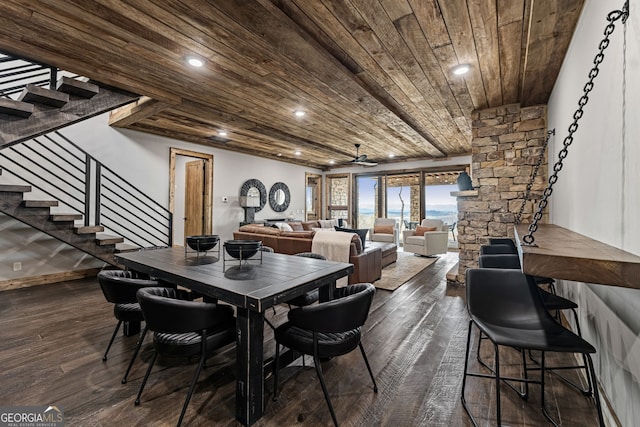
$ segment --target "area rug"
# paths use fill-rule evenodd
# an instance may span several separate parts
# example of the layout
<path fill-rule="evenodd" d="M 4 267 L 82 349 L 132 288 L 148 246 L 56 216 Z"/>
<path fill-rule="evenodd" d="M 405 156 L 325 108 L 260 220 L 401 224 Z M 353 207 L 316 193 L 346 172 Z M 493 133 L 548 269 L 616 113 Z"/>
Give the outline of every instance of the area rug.
<path fill-rule="evenodd" d="M 373 283 L 376 288 L 388 290 L 392 291 L 396 289 L 427 267 L 433 264 L 438 258 L 432 258 L 417 256 L 412 253 L 402 252 L 398 252 L 396 262 L 389 265 L 382 270 L 381 278 Z"/>

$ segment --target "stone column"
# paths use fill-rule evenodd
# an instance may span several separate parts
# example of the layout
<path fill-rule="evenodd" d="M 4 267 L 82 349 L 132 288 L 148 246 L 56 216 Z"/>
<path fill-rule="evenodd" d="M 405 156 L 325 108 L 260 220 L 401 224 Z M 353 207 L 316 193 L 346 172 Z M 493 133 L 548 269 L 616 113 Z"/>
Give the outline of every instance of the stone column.
<path fill-rule="evenodd" d="M 476 268 L 480 245 L 487 244 L 490 237 L 514 237 L 513 227 L 523 199 L 534 167 L 540 157 L 546 136 L 546 105 L 521 108 L 519 103 L 472 112 L 472 155 L 471 174 L 475 192 L 460 192 L 453 194 L 458 196 L 458 236 L 459 258 L 458 272 L 455 281 L 464 284 L 464 276 L 467 268 Z M 541 197 L 547 181 L 547 157 L 546 152 L 531 191 L 530 200 L 526 202 L 521 222 L 526 223 L 531 221 L 532 213 Z M 547 212 L 540 222 L 547 222 Z"/>

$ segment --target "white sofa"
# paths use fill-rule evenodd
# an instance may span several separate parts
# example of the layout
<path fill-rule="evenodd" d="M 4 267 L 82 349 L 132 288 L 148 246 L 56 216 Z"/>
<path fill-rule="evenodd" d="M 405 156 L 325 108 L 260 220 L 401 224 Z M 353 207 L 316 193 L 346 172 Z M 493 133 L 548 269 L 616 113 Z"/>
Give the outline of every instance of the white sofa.
<path fill-rule="evenodd" d="M 376 242 L 387 242 L 391 243 L 398 244 L 398 226 L 395 219 L 385 218 L 376 218 L 374 222 L 374 227 L 370 229 L 369 234 L 370 240 Z M 379 225 L 382 226 L 393 226 L 393 234 L 381 233 L 375 233 L 375 227 Z"/>
<path fill-rule="evenodd" d="M 420 225 L 425 227 L 436 228 L 436 231 L 428 231 L 421 235 L 417 235 L 415 230 L 403 230 L 403 239 L 404 251 L 426 256 L 432 256 L 438 254 L 446 253 L 448 249 L 448 226 L 441 220 L 424 219 Z"/>

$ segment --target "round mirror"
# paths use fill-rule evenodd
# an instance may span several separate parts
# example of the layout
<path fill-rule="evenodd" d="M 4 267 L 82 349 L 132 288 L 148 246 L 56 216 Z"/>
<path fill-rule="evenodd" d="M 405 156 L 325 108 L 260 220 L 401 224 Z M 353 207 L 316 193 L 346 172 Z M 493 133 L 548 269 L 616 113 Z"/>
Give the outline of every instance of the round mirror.
<path fill-rule="evenodd" d="M 290 193 L 287 185 L 281 182 L 276 182 L 271 188 L 269 194 L 269 204 L 273 211 L 278 212 L 283 212 L 289 207 L 290 201 Z"/>

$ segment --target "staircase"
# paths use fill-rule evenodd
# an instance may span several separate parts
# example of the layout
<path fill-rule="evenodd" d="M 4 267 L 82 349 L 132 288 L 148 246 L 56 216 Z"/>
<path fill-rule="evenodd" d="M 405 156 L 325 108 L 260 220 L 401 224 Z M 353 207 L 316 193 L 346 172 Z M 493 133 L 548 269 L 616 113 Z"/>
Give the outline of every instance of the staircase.
<path fill-rule="evenodd" d="M 57 131 L 61 128 L 109 111 L 137 100 L 138 96 L 118 89 L 68 76 L 57 77 L 59 69 L 0 54 L 0 174 L 13 178 L 0 183 L 0 211 L 46 234 L 112 265 L 116 265 L 114 253 L 145 248 L 171 245 L 171 215 L 168 211 Z M 123 237 L 104 233 L 105 228 L 124 236 L 130 244 L 125 244 Z M 39 189 L 38 197 L 24 198 L 33 189 Z M 59 213 L 59 205 L 71 212 Z M 42 193 L 51 200 L 40 200 Z M 16 181 L 30 185 L 15 184 Z"/>
<path fill-rule="evenodd" d="M 0 185 L 0 211 L 53 237 L 97 258 L 112 265 L 118 265 L 114 260 L 114 253 L 131 250 L 137 250 L 137 247 L 123 244 L 124 240 L 122 237 L 108 235 L 103 233 L 105 227 L 99 226 L 79 226 L 74 222 L 83 219 L 83 215 L 70 213 L 52 213 L 50 208 L 59 206 L 57 201 L 25 200 L 24 194 L 32 191 L 31 186 L 17 185 Z"/>
<path fill-rule="evenodd" d="M 30 83 L 25 86 L 17 100 L 6 98 L 0 98 L 0 148 L 16 144 L 112 110 L 135 101 L 139 96 L 123 91 L 97 84 L 63 76 L 57 82 L 55 90 L 41 87 Z"/>

